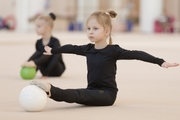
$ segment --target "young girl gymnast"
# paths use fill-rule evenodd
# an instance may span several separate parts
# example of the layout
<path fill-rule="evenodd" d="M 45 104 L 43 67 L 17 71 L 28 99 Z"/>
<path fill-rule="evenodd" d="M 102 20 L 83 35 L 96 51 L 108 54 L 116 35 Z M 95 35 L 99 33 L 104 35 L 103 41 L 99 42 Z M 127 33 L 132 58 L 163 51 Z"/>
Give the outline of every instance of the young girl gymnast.
<path fill-rule="evenodd" d="M 49 56 L 43 55 L 43 52 L 45 52 L 44 47 L 44 46 L 48 46 L 47 45 L 53 48 L 56 47 L 60 47 L 60 43 L 58 39 L 52 36 L 52 30 L 54 21 L 56 18 L 56 16 L 52 13 L 51 13 L 47 15 L 40 15 L 36 20 L 36 30 L 37 34 L 42 36 L 42 38 L 38 40 L 37 41 L 35 45 L 36 50 L 34 54 L 24 63 L 23 63 L 22 67 L 26 66 L 27 67 L 33 67 L 37 68 L 37 70 L 39 69 L 42 74 L 42 77 L 40 78 L 46 78 L 49 76 L 61 76 L 65 69 L 65 65 L 62 58 L 62 55 L 60 54 Z"/>
<path fill-rule="evenodd" d="M 70 53 L 85 56 L 87 60 L 87 70 L 88 68 L 87 79 L 88 83 L 87 88 L 81 89 L 62 89 L 58 87 L 53 86 L 52 84 L 40 81 L 30 81 L 30 85 L 36 85 L 44 90 L 50 98 L 54 100 L 59 102 L 64 101 L 70 103 L 75 103 L 92 106 L 110 106 L 115 102 L 118 89 L 116 83 L 115 79 L 116 71 L 116 62 L 121 59 L 134 60 L 132 59 L 141 60 L 147 62 L 153 63 L 165 68 L 178 66 L 178 63 L 170 63 L 166 62 L 162 59 L 153 56 L 145 52 L 133 50 L 133 51 L 123 49 L 118 45 L 112 45 L 111 34 L 112 26 L 111 22 L 111 18 L 115 18 L 117 14 L 113 11 L 99 11 L 92 13 L 88 19 L 86 24 L 87 28 L 87 35 L 90 41 L 95 44 L 80 45 L 80 46 L 68 44 L 61 47 L 52 48 L 48 46 L 45 46 L 45 55 L 49 55 L 61 53 Z M 109 36 L 109 45 L 106 40 Z"/>

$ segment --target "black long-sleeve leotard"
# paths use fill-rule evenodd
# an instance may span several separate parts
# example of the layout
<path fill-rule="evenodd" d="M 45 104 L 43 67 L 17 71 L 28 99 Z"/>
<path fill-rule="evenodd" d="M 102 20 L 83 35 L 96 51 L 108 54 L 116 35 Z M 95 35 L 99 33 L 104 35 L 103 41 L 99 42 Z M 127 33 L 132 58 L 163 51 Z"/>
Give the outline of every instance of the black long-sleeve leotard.
<path fill-rule="evenodd" d="M 43 55 L 43 52 L 45 52 L 43 42 L 42 44 L 42 39 L 38 39 L 40 40 L 37 40 L 35 45 L 36 49 L 35 53 L 30 57 L 28 61 L 33 60 L 37 66 L 38 70 L 39 69 L 43 76 L 59 76 L 63 73 L 65 69 L 65 65 L 63 61 L 62 54 L 60 54 L 49 56 Z M 60 43 L 58 39 L 54 37 L 51 37 L 49 43 L 47 45 L 51 47 L 60 47 Z"/>
<path fill-rule="evenodd" d="M 87 60 L 87 64 L 88 74 L 87 76 L 88 80 L 88 84 L 87 88 L 90 89 L 108 89 L 114 91 L 115 93 L 118 91 L 115 79 L 116 71 L 116 61 L 121 59 L 132 60 L 134 59 L 152 63 L 160 65 L 164 62 L 164 60 L 153 56 L 147 53 L 142 51 L 132 50 L 126 50 L 122 48 L 118 45 L 107 45 L 105 48 L 101 49 L 95 49 L 94 44 L 89 44 L 80 46 L 74 45 L 69 45 L 71 44 L 60 47 L 54 48 L 51 51 L 51 53 L 55 54 L 60 53 L 70 53 L 79 55 L 86 56 Z"/>

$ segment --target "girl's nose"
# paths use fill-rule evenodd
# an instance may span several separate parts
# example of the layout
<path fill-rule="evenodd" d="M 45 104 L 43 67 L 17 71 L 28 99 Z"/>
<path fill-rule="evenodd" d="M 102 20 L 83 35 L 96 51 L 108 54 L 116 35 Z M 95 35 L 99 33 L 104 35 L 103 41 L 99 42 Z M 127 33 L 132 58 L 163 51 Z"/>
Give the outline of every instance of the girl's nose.
<path fill-rule="evenodd" d="M 91 33 L 92 35 L 93 31 L 92 29 L 88 31 L 90 32 L 88 33 Z"/>

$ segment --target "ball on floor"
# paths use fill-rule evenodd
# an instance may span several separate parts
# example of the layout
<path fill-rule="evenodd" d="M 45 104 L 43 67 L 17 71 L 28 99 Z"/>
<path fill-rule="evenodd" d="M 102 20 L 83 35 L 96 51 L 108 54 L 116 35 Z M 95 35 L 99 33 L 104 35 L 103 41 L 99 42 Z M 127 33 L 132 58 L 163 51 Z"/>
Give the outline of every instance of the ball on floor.
<path fill-rule="evenodd" d="M 36 68 L 30 67 L 22 67 L 21 71 L 20 72 L 21 77 L 25 80 L 30 80 L 34 78 L 36 74 Z"/>
<path fill-rule="evenodd" d="M 33 112 L 42 111 L 46 105 L 47 103 L 47 96 L 46 92 L 37 86 L 35 85 L 29 85 L 25 87 L 24 87 L 20 93 L 19 100 L 19 102 L 23 109 L 29 112 Z"/>

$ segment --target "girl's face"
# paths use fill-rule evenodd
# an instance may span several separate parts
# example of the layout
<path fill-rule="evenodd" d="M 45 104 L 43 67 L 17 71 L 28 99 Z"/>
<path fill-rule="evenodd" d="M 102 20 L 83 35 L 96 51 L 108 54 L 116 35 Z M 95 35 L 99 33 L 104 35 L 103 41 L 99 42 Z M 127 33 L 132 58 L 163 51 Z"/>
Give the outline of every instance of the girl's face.
<path fill-rule="evenodd" d="M 37 20 L 36 23 L 36 31 L 38 35 L 45 35 L 47 31 L 48 26 L 46 22 L 43 20 Z"/>
<path fill-rule="evenodd" d="M 106 40 L 106 39 L 109 34 L 108 28 L 107 31 L 103 26 L 99 24 L 97 20 L 94 18 L 90 18 L 87 23 L 87 35 L 90 41 L 93 42 L 97 43 L 103 41 L 101 40 Z"/>

